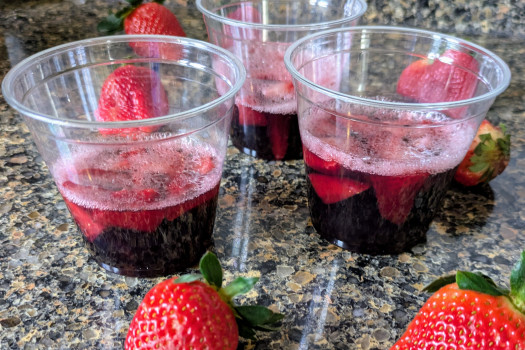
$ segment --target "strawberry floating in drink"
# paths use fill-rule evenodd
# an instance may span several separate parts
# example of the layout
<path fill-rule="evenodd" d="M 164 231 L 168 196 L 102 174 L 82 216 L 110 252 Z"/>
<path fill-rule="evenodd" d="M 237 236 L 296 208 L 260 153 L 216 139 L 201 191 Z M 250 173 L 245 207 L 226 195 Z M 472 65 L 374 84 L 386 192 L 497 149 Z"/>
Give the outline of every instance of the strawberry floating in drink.
<path fill-rule="evenodd" d="M 488 120 L 484 120 L 481 124 L 473 141 L 465 157 L 458 167 L 454 177 L 455 181 L 464 186 L 475 186 L 480 184 L 487 183 L 503 172 L 510 160 L 510 135 L 506 133 L 505 126 L 497 127 L 491 124 Z"/>
<path fill-rule="evenodd" d="M 207 252 L 199 262 L 201 275 L 185 275 L 166 280 L 156 285 L 147 293 L 139 306 L 129 327 L 124 346 L 124 350 L 167 349 L 198 349 L 237 350 L 239 336 L 249 339 L 255 339 L 256 331 L 274 331 L 284 316 L 259 305 L 235 306 L 232 300 L 235 296 L 248 292 L 259 281 L 257 277 L 248 278 L 240 277 L 223 287 L 223 274 L 219 261 L 213 253 Z"/>
<path fill-rule="evenodd" d="M 425 290 L 434 293 L 421 308 L 398 341 L 392 346 L 390 350 L 415 350 L 448 349 L 467 350 L 490 349 L 512 350 L 525 349 L 525 250 L 519 261 L 511 272 L 510 289 L 500 288 L 489 278 L 483 274 L 459 271 L 453 276 L 444 277 L 428 286 Z"/>

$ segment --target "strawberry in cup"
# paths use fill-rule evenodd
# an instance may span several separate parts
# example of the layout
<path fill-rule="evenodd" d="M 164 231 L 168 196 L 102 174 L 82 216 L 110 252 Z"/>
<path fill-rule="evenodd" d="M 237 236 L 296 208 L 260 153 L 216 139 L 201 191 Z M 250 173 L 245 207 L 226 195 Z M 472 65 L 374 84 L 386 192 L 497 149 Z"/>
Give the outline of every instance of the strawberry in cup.
<path fill-rule="evenodd" d="M 293 78 L 298 97 L 298 113 L 306 173 L 308 200 L 312 223 L 319 234 L 332 243 L 355 252 L 370 254 L 393 254 L 409 250 L 415 245 L 426 241 L 426 234 L 460 163 L 467 153 L 478 128 L 493 101 L 509 84 L 510 72 L 506 64 L 491 52 L 473 44 L 448 36 L 421 30 L 387 27 L 352 27 L 347 29 L 324 31 L 299 40 L 287 49 L 285 63 Z M 323 72 L 330 61 L 340 78 L 338 85 L 327 85 Z"/>

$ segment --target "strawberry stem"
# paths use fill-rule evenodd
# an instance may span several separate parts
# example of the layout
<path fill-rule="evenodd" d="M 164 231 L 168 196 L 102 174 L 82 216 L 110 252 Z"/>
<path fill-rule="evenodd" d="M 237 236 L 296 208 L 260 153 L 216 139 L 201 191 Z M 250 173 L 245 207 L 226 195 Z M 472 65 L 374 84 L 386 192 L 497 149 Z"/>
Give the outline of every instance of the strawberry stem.
<path fill-rule="evenodd" d="M 221 298 L 233 309 L 238 327 L 240 336 L 244 338 L 254 340 L 256 337 L 256 331 L 265 331 L 267 332 L 276 330 L 279 323 L 285 316 L 274 312 L 263 306 L 256 305 L 240 306 L 233 305 L 232 300 L 235 296 L 246 293 L 252 289 L 259 279 L 258 277 L 238 277 L 222 289 L 223 272 L 219 261 L 215 254 L 208 252 L 201 258 L 199 265 L 201 274 L 191 274 L 183 275 L 173 281 L 176 283 L 189 283 L 204 278 L 206 282 L 216 290 Z"/>
<path fill-rule="evenodd" d="M 511 273 L 510 281 L 511 289 L 510 294 L 510 298 L 515 307 L 523 313 L 525 313 L 525 249 L 521 254 L 521 258 L 518 262 L 514 267 Z"/>

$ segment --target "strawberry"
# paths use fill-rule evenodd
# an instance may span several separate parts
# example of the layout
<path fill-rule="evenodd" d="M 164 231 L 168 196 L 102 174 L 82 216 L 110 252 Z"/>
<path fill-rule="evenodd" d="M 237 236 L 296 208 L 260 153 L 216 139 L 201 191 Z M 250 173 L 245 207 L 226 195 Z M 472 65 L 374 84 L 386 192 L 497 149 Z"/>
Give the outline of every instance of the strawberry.
<path fill-rule="evenodd" d="M 68 200 L 64 196 L 64 200 L 73 218 L 81 231 L 85 236 L 91 242 L 103 231 L 104 227 L 101 223 L 93 219 L 91 214 L 86 210 L 80 206 L 79 206 Z M 62 185 L 65 187 L 71 186 L 71 182 L 68 181 Z"/>
<path fill-rule="evenodd" d="M 208 349 L 237 350 L 239 335 L 254 340 L 256 330 L 267 331 L 275 330 L 274 325 L 284 317 L 261 306 L 233 306 L 232 297 L 249 291 L 258 280 L 256 277 L 250 278 L 239 277 L 222 289 L 223 273 L 217 257 L 209 251 L 201 259 L 200 266 L 201 275 L 186 275 L 168 279 L 156 285 L 148 292 L 139 306 L 129 328 L 125 343 L 125 350 L 154 349 Z M 204 276 L 205 282 L 199 280 Z"/>
<path fill-rule="evenodd" d="M 237 107 L 238 107 L 239 123 L 240 125 L 253 126 L 266 126 L 268 122 L 266 115 L 262 112 L 257 111 L 249 107 L 238 104 Z"/>
<path fill-rule="evenodd" d="M 510 135 L 506 133 L 506 128 L 504 124 L 497 127 L 491 124 L 488 120 L 484 120 L 481 124 L 473 141 L 465 157 L 458 167 L 454 177 L 455 181 L 465 186 L 473 186 L 484 183 L 487 183 L 503 172 L 509 162 L 510 156 Z"/>
<path fill-rule="evenodd" d="M 268 120 L 267 133 L 271 144 L 272 152 L 276 160 L 281 160 L 285 157 L 288 146 L 288 140 L 290 124 L 290 117 L 283 115 L 275 115 L 269 117 Z"/>
<path fill-rule="evenodd" d="M 314 173 L 308 175 L 313 188 L 317 194 L 325 204 L 333 204 L 351 197 L 367 190 L 371 185 L 347 178 L 341 178 Z"/>
<path fill-rule="evenodd" d="M 434 60 L 426 59 L 416 61 L 412 63 L 404 69 L 399 78 L 397 88 L 398 94 L 408 97 L 422 103 L 449 102 L 467 99 L 472 97 L 476 89 L 477 84 L 478 62 L 471 56 L 465 53 L 455 50 L 449 49 L 442 54 L 439 58 Z M 461 118 L 466 108 L 463 107 L 458 109 L 450 110 L 447 114 L 454 118 Z"/>
<path fill-rule="evenodd" d="M 102 87 L 97 110 L 95 112 L 95 118 L 100 121 L 110 122 L 117 121 L 126 121 L 153 118 L 167 114 L 169 110 L 169 106 L 166 92 L 156 72 L 148 68 L 130 65 L 124 65 L 114 70 L 106 79 Z M 143 132 L 151 132 L 157 129 L 151 126 L 145 126 L 139 128 L 111 129 L 101 129 L 100 132 L 104 134 L 135 133 L 139 130 Z"/>
<path fill-rule="evenodd" d="M 142 0 L 126 0 L 130 5 L 109 16 L 100 22 L 97 28 L 99 32 L 108 35 L 124 29 L 126 34 L 149 34 L 179 36 L 186 36 L 177 18 L 169 9 L 162 5 L 163 0 L 157 0 L 147 3 L 143 3 Z M 147 57 L 160 57 L 172 59 L 176 59 L 180 57 L 180 51 L 172 45 L 156 45 L 152 43 L 132 43 L 130 44 L 137 54 Z"/>
<path fill-rule="evenodd" d="M 525 348 L 525 250 L 521 254 L 521 260 L 517 263 L 512 271 L 510 281 L 510 290 L 500 288 L 489 278 L 479 273 L 459 271 L 455 275 L 442 278 L 426 287 L 425 290 L 434 293 L 422 307 L 408 326 L 406 331 L 390 350 L 454 349 L 460 350 L 497 349 L 516 350 Z"/>
<path fill-rule="evenodd" d="M 318 172 L 328 175 L 337 175 L 342 173 L 343 167 L 337 162 L 333 160 L 329 161 L 321 158 L 307 148 L 303 146 L 303 156 L 305 164 L 309 167 Z"/>
<path fill-rule="evenodd" d="M 403 224 L 410 213 L 414 204 L 414 200 L 429 174 L 418 174 L 416 175 L 392 176 L 371 175 L 370 179 L 376 195 L 379 210 L 383 218 L 390 221 L 395 224 L 399 225 Z"/>

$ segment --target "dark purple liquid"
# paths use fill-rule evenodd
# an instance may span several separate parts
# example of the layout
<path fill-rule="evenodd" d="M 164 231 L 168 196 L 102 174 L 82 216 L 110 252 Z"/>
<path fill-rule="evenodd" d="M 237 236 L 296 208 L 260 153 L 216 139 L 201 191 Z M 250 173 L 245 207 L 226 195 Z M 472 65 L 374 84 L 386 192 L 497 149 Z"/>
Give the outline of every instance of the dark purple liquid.
<path fill-rule="evenodd" d="M 145 232 L 134 229 L 115 227 L 106 227 L 91 243 L 83 234 L 84 240 L 88 248 L 97 262 L 106 269 L 115 273 L 128 276 L 146 277 L 165 276 L 192 266 L 196 265 L 201 257 L 212 244 L 212 236 L 215 218 L 215 213 L 217 205 L 218 191 L 216 191 L 216 195 L 204 202 L 183 213 L 172 221 L 164 219 L 153 232 Z"/>
<path fill-rule="evenodd" d="M 436 213 L 439 209 L 443 197 L 454 174 L 455 168 L 441 173 L 428 175 L 422 183 L 418 185 L 419 189 L 413 198 L 409 212 L 402 216 L 402 223 L 397 215 L 397 223 L 383 217 L 374 186 L 377 186 L 382 177 L 376 176 L 373 185 L 370 179 L 371 175 L 359 172 L 348 172 L 343 175 L 358 181 L 371 184 L 367 190 L 335 203 L 325 204 L 313 187 L 309 177 L 307 175 L 307 187 L 310 213 L 313 225 L 321 236 L 332 243 L 349 250 L 360 253 L 371 254 L 393 254 L 407 251 L 415 245 L 426 241 L 426 233 Z M 313 169 L 307 166 L 306 170 L 307 174 L 316 173 Z M 403 181 L 401 176 L 398 181 Z"/>
<path fill-rule="evenodd" d="M 261 159 L 270 160 L 287 160 L 302 159 L 302 147 L 299 130 L 297 114 L 289 114 L 285 115 L 279 114 L 263 113 L 266 120 L 266 126 L 260 126 L 240 123 L 239 116 L 239 108 L 235 105 L 231 127 L 231 139 L 234 146 L 244 153 Z"/>

